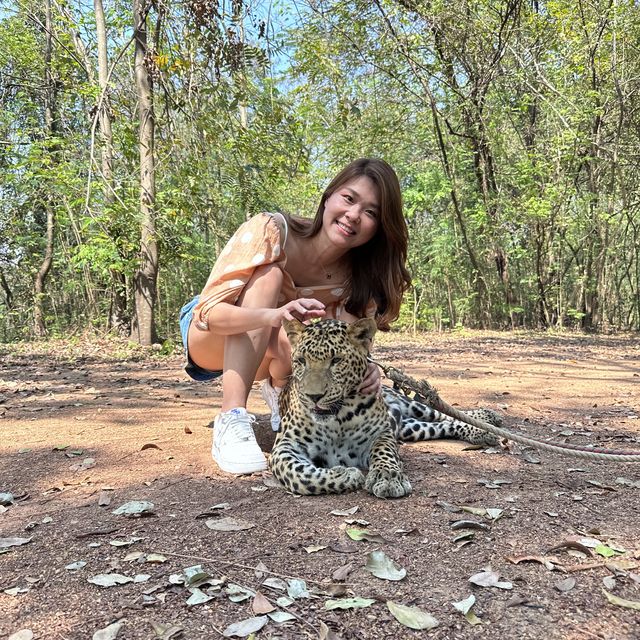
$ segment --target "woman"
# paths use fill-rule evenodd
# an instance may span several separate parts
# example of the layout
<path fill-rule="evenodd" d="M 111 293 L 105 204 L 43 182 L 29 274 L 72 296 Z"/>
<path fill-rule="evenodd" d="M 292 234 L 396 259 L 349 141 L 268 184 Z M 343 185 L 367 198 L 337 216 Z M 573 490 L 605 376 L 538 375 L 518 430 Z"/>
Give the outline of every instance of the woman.
<path fill-rule="evenodd" d="M 246 411 L 246 402 L 254 380 L 264 380 L 262 393 L 272 412 L 272 428 L 279 428 L 278 395 L 291 372 L 289 343 L 281 326 L 282 320 L 295 318 L 305 321 L 321 318 L 334 318 L 348 322 L 367 316 L 374 316 L 379 328 L 385 330 L 398 315 L 403 294 L 411 280 L 405 266 L 408 238 L 397 175 L 383 160 L 366 158 L 353 161 L 333 179 L 324 192 L 314 220 L 266 213 L 257 215 L 241 226 L 221 253 L 201 294 L 181 309 L 180 323 L 187 356 L 186 372 L 197 380 L 209 380 L 223 374 L 222 412 L 215 418 L 212 455 L 222 470 L 238 474 L 252 473 L 266 469 L 266 460 L 256 441 L 251 424 L 256 419 Z M 376 393 L 381 387 L 378 368 L 371 364 L 359 389 L 362 394 Z"/>

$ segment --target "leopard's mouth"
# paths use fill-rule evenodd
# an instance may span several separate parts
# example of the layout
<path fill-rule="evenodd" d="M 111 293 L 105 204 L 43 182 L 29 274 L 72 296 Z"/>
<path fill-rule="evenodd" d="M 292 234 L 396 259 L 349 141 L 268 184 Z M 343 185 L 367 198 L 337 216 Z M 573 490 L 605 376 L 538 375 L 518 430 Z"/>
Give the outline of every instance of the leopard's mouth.
<path fill-rule="evenodd" d="M 315 405 L 312 410 L 315 415 L 322 416 L 336 415 L 339 411 L 342 406 L 342 401 L 337 401 L 326 406 Z"/>

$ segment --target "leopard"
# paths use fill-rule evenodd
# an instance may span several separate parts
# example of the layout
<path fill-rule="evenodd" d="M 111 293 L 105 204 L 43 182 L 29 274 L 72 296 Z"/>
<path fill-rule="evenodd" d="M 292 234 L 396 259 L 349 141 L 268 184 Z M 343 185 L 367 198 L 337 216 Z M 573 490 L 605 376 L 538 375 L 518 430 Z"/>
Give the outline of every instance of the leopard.
<path fill-rule="evenodd" d="M 281 425 L 270 455 L 269 466 L 275 478 L 291 493 L 302 495 L 338 494 L 363 489 L 380 498 L 397 498 L 411 495 L 411 484 L 403 469 L 399 453 L 399 444 L 442 438 L 455 438 L 483 446 L 497 446 L 500 440 L 490 433 L 444 414 L 431 407 L 419 396 L 409 397 L 396 388 L 382 386 L 380 393 L 362 394 L 359 390 L 370 360 L 370 350 L 377 327 L 374 319 L 364 318 L 351 324 L 330 319 L 308 324 L 295 320 L 284 320 L 283 325 L 292 348 L 292 374 L 279 399 Z M 497 426 L 502 426 L 501 416 L 488 409 L 472 409 L 465 413 Z"/>
<path fill-rule="evenodd" d="M 330 319 L 306 325 L 296 319 L 282 321 L 292 349 L 292 373 L 279 398 L 281 426 L 275 440 L 269 460 L 269 466 L 275 478 L 291 493 L 302 495 L 339 494 L 364 489 L 378 498 L 398 498 L 410 495 L 412 490 L 410 481 L 404 472 L 395 435 L 396 425 L 382 396 L 376 393 L 361 394 L 359 389 L 367 369 L 369 352 L 377 327 L 374 318 L 363 318 L 351 323 Z"/>

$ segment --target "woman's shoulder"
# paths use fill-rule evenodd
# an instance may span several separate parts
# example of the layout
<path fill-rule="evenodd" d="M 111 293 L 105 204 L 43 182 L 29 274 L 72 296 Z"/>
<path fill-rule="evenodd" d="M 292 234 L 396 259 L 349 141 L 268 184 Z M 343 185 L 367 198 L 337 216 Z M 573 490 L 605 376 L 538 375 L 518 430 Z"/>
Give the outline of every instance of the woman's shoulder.
<path fill-rule="evenodd" d="M 298 245 L 301 240 L 306 237 L 306 232 L 312 225 L 312 220 L 299 216 L 295 216 L 278 211 L 274 212 L 264 211 L 253 216 L 246 221 L 241 225 L 236 233 L 242 235 L 248 232 L 262 231 L 266 235 L 277 233 L 280 235 L 281 246 L 287 245 L 290 248 Z"/>
<path fill-rule="evenodd" d="M 279 236 L 281 245 L 284 245 L 288 234 L 288 221 L 284 214 L 277 212 L 268 212 L 264 211 L 254 215 L 243 222 L 237 229 L 233 236 L 243 238 L 244 243 L 248 241 L 249 237 L 257 235 L 272 238 Z"/>

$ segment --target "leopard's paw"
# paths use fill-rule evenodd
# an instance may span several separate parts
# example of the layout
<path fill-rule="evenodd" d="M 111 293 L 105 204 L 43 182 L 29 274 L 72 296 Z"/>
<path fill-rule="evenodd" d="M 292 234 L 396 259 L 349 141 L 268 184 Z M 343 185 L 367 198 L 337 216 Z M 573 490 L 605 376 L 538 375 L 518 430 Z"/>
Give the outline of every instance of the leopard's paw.
<path fill-rule="evenodd" d="M 368 492 L 380 498 L 396 498 L 410 495 L 412 488 L 407 476 L 399 469 L 371 469 L 366 477 L 365 488 Z"/>
<path fill-rule="evenodd" d="M 342 493 L 356 491 L 364 486 L 365 481 L 365 477 L 361 470 L 355 467 L 349 467 L 337 466 L 330 469 L 327 478 L 326 486 L 331 493 Z"/>

